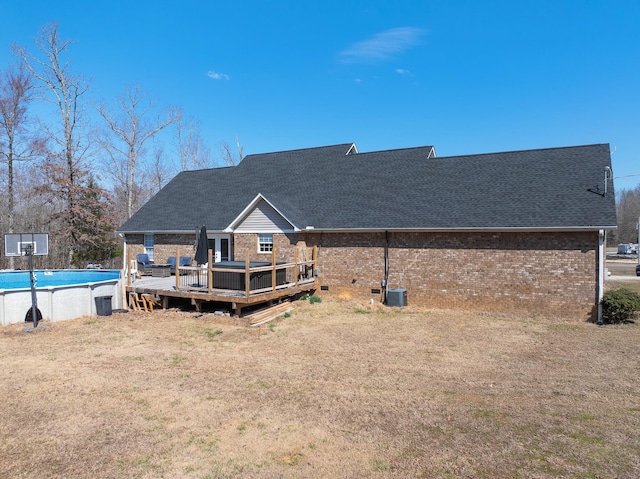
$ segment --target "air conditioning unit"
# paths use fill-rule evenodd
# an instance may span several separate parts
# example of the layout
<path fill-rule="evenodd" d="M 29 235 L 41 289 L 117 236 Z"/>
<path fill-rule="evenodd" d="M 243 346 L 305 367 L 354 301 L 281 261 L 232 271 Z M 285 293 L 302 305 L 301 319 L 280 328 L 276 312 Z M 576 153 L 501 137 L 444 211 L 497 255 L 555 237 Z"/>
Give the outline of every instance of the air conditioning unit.
<path fill-rule="evenodd" d="M 389 289 L 387 295 L 387 306 L 393 306 L 398 307 L 407 306 L 407 290 L 404 288 L 395 288 L 393 289 Z"/>

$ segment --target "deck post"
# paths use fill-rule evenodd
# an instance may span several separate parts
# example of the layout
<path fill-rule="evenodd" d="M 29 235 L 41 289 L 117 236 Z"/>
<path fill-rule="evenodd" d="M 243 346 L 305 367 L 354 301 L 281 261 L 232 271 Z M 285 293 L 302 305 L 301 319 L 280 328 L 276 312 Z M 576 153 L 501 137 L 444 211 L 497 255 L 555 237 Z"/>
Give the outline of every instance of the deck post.
<path fill-rule="evenodd" d="M 180 259 L 179 261 L 180 255 L 179 257 L 180 252 L 178 248 L 176 250 L 176 257 L 175 255 L 176 261 L 175 282 L 176 291 L 177 290 L 179 290 L 180 286 Z"/>
<path fill-rule="evenodd" d="M 250 296 L 250 253 L 248 250 L 246 254 L 245 267 L 245 288 L 246 298 L 248 299 Z"/>
<path fill-rule="evenodd" d="M 272 291 L 276 291 L 276 249 L 275 244 L 272 249 L 272 267 L 271 276 L 272 282 L 271 280 L 272 286 Z"/>
<path fill-rule="evenodd" d="M 127 286 L 131 286 L 132 282 L 131 276 L 132 272 L 131 263 L 131 247 L 126 244 L 126 240 L 125 238 L 124 263 L 124 269 L 122 274 L 121 285 L 122 285 L 121 290 L 123 305 L 127 305 L 127 301 L 128 297 L 126 289 Z"/>
<path fill-rule="evenodd" d="M 125 273 L 127 276 L 127 286 L 131 286 L 132 282 L 132 278 L 131 277 L 133 269 L 131 266 L 131 246 L 127 245 L 126 247 L 125 254 L 126 258 L 125 259 Z"/>
<path fill-rule="evenodd" d="M 312 277 L 314 277 L 315 279 L 317 268 L 318 246 L 317 245 L 314 245 L 313 250 L 313 266 Z"/>
<path fill-rule="evenodd" d="M 300 274 L 300 265 L 298 259 L 298 247 L 294 247 L 294 252 L 293 250 L 294 256 L 294 280 L 296 288 L 297 288 Z"/>
<path fill-rule="evenodd" d="M 208 253 L 207 274 L 207 290 L 210 295 L 212 293 L 213 275 L 213 257 L 212 250 L 208 248 Z"/>

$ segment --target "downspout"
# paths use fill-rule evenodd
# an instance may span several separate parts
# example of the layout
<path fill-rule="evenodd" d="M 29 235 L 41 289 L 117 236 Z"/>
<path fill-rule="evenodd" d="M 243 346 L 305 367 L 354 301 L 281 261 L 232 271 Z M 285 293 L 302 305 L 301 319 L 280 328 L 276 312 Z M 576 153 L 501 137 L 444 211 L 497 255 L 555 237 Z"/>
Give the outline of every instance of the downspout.
<path fill-rule="evenodd" d="M 388 286 L 389 270 L 389 232 L 385 231 L 384 261 L 384 276 L 382 282 L 383 294 L 382 301 L 383 305 L 387 303 Z"/>
<path fill-rule="evenodd" d="M 597 297 L 598 301 L 597 324 L 603 324 L 602 315 L 602 301 L 604 294 L 605 268 L 605 260 L 606 256 L 605 245 L 605 240 L 606 236 L 604 230 L 599 230 L 598 259 L 598 276 L 597 285 L 598 295 Z"/>

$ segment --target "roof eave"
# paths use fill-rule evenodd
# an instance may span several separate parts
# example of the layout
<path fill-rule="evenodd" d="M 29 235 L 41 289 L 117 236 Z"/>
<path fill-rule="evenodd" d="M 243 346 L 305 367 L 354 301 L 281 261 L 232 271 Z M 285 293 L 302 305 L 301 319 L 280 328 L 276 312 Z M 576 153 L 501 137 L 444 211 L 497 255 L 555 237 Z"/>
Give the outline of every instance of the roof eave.
<path fill-rule="evenodd" d="M 193 229 L 183 230 L 146 230 L 117 230 L 117 233 L 121 235 L 144 234 L 195 234 L 197 228 L 194 227 Z M 221 234 L 226 232 L 222 230 L 213 230 L 207 229 L 207 233 Z"/>
<path fill-rule="evenodd" d="M 316 227 L 305 230 L 311 232 L 334 233 L 346 233 L 351 232 L 355 233 L 378 232 L 388 231 L 391 232 L 416 232 L 429 233 L 452 232 L 529 232 L 579 232 L 609 230 L 616 230 L 618 226 L 583 226 L 561 227 L 470 227 L 448 228 L 399 228 L 395 227 L 381 228 L 320 228 Z"/>

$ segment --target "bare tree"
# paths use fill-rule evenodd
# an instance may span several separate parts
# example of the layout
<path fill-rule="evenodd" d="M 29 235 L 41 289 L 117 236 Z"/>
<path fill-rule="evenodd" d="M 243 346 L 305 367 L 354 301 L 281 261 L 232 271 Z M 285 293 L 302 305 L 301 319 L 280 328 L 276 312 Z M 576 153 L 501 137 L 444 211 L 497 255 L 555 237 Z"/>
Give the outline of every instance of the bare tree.
<path fill-rule="evenodd" d="M 59 114 L 60 124 L 58 128 L 46 127 L 49 137 L 59 146 L 59 151 L 51 155 L 46 165 L 50 177 L 49 192 L 65 204 L 59 216 L 64 224 L 58 232 L 66 237 L 66 247 L 68 251 L 68 264 L 70 265 L 81 235 L 79 222 L 83 212 L 77 199 L 85 193 L 83 182 L 88 174 L 84 163 L 89 144 L 82 134 L 82 100 L 89 88 L 89 82 L 82 77 L 72 74 L 69 62 L 64 60 L 72 41 L 59 39 L 57 24 L 53 23 L 43 27 L 40 35 L 35 41 L 38 54 L 31 54 L 23 47 L 15 45 L 14 50 L 21 59 L 26 70 L 39 82 L 43 89 L 43 99 L 54 104 Z"/>
<path fill-rule="evenodd" d="M 162 130 L 178 120 L 181 116 L 181 111 L 174 109 L 150 119 L 151 113 L 156 106 L 155 102 L 148 100 L 146 94 L 142 92 L 140 86 L 136 85 L 135 87 L 127 89 L 125 95 L 117 100 L 119 109 L 117 113 L 111 113 L 104 105 L 98 106 L 98 112 L 106 122 L 109 135 L 101 141 L 112 161 L 114 169 L 118 174 L 114 179 L 120 182 L 126 194 L 127 202 L 127 218 L 131 217 L 134 211 L 134 195 L 138 162 L 141 158 L 145 144 Z M 126 179 L 120 176 L 126 172 Z"/>
<path fill-rule="evenodd" d="M 239 141 L 237 133 L 235 137 L 236 141 L 236 154 L 234 154 L 228 142 L 224 141 L 223 140 L 221 144 L 222 148 L 222 160 L 226 166 L 234 166 L 238 164 L 243 158 L 243 147 Z"/>
<path fill-rule="evenodd" d="M 616 241 L 620 243 L 634 243 L 638 241 L 638 234 L 637 227 L 640 216 L 640 185 L 633 189 L 624 189 L 617 193 L 617 224 L 618 228 L 615 235 Z"/>
<path fill-rule="evenodd" d="M 150 175 L 151 179 L 150 185 L 152 189 L 150 193 L 155 195 L 166 184 L 171 174 L 167 168 L 164 159 L 164 149 L 161 147 L 155 151 L 154 160 L 152 167 L 152 171 Z"/>
<path fill-rule="evenodd" d="M 182 171 L 186 170 L 207 168 L 212 166 L 210 149 L 206 145 L 200 133 L 200 126 L 198 122 L 191 117 L 182 117 L 176 124 L 178 147 L 181 163 L 180 167 Z"/>
<path fill-rule="evenodd" d="M 8 206 L 8 224 L 9 232 L 13 232 L 14 198 L 14 162 L 34 158 L 33 145 L 28 139 L 24 138 L 27 107 L 32 98 L 33 81 L 23 69 L 11 69 L 0 73 L 0 161 L 7 164 Z"/>
<path fill-rule="evenodd" d="M 14 189 L 15 175 L 14 166 L 16 162 L 31 160 L 37 156 L 44 148 L 44 141 L 36 139 L 30 135 L 27 126 L 27 108 L 33 97 L 33 79 L 21 68 L 10 68 L 4 72 L 0 72 L 0 160 L 7 165 L 7 219 L 6 232 L 14 232 L 15 203 L 16 195 Z M 14 268 L 14 257 L 10 257 L 10 268 Z"/>

